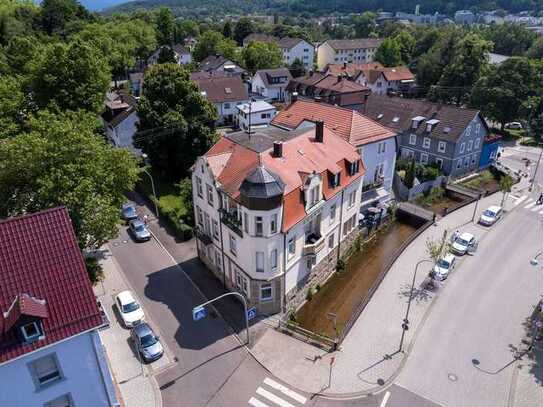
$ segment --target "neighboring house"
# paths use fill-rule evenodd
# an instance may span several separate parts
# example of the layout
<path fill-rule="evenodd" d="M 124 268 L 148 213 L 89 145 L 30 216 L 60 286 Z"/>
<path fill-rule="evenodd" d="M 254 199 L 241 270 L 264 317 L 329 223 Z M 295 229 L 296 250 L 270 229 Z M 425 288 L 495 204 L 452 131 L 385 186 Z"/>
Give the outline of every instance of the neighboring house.
<path fill-rule="evenodd" d="M 248 130 L 257 127 L 267 126 L 275 116 L 277 113 L 277 109 L 272 105 L 264 101 L 256 101 L 237 105 L 238 113 L 236 120 L 237 125 L 243 130 Z"/>
<path fill-rule="evenodd" d="M 292 38 L 286 37 L 281 39 L 276 43 L 281 50 L 284 64 L 290 66 L 297 59 L 302 62 L 305 69 L 308 70 L 313 68 L 315 51 L 314 46 L 310 43 L 300 38 Z"/>
<path fill-rule="evenodd" d="M 105 105 L 106 107 L 102 117 L 103 122 L 108 139 L 117 147 L 126 148 L 136 154 L 141 154 L 140 150 L 134 147 L 133 138 L 137 131 L 137 124 L 139 120 L 136 109 L 137 107 L 137 101 L 133 96 L 121 91 L 110 95 Z"/>
<path fill-rule="evenodd" d="M 415 83 L 415 76 L 406 66 L 390 67 L 385 67 L 376 61 L 372 63 L 366 63 L 362 64 L 356 63 L 331 64 L 326 66 L 324 72 L 336 76 L 347 75 L 348 79 L 356 82 L 371 89 L 372 93 L 383 95 L 393 92 L 408 92 Z"/>
<path fill-rule="evenodd" d="M 290 72 L 287 68 L 278 68 L 276 69 L 260 70 L 256 72 L 251 82 L 251 89 L 252 93 L 260 95 L 274 101 L 284 101 L 286 88 L 289 83 L 292 79 L 292 76 Z"/>
<path fill-rule="evenodd" d="M 326 75 L 316 72 L 311 72 L 305 77 L 293 78 L 287 87 L 287 102 L 292 102 L 298 97 L 322 102 L 358 110 L 362 109 L 365 100 L 370 93 L 370 89 L 355 82 L 349 80 L 345 77 L 341 76 Z"/>
<path fill-rule="evenodd" d="M 500 149 L 501 145 L 501 136 L 494 134 L 488 134 L 484 139 L 483 146 L 479 162 L 479 168 L 482 169 L 486 168 L 496 163 Z"/>
<path fill-rule="evenodd" d="M 383 203 L 390 200 L 395 166 L 397 148 L 396 143 L 396 133 L 384 126 L 353 110 L 321 103 L 298 100 L 276 116 L 270 124 L 286 129 L 293 130 L 309 126 L 313 126 L 315 121 L 323 121 L 325 126 L 347 141 L 356 148 L 360 155 L 366 171 L 363 183 L 362 210 L 369 206 L 378 203 Z"/>
<path fill-rule="evenodd" d="M 1 381 L 0 406 L 90 407 L 103 406 L 119 406 L 104 350 L 97 331 L 104 323 L 93 292 L 67 209 L 61 207 L 0 221 L 0 375 Z"/>
<path fill-rule="evenodd" d="M 177 44 L 172 47 L 176 60 L 179 65 L 184 65 L 192 62 L 192 57 L 190 51 L 181 44 Z M 153 53 L 147 60 L 147 65 L 150 66 L 156 64 L 158 61 L 161 51 L 166 48 L 169 48 L 169 46 L 162 46 L 153 52 Z"/>
<path fill-rule="evenodd" d="M 251 33 L 243 39 L 243 47 L 247 46 L 252 42 L 273 43 L 277 43 L 280 39 L 274 36 L 262 33 Z"/>
<path fill-rule="evenodd" d="M 472 11 L 468 10 L 459 10 L 455 12 L 454 19 L 455 23 L 458 24 L 467 25 L 474 24 L 476 20 L 476 16 Z"/>
<path fill-rule="evenodd" d="M 438 104 L 420 100 L 375 95 L 371 94 L 368 99 L 364 111 L 367 116 L 398 132 L 400 154 L 402 158 L 412 158 L 423 164 L 435 164 L 442 168 L 445 175 L 456 177 L 473 171 L 478 168 L 484 139 L 488 135 L 489 131 L 487 124 L 478 110 L 460 108 L 452 105 Z"/>
<path fill-rule="evenodd" d="M 364 38 L 366 39 L 336 40 L 327 40 L 318 47 L 317 52 L 317 66 L 319 70 L 322 70 L 326 65 L 331 64 L 347 62 L 348 63 L 360 63 L 373 62 L 377 48 L 379 47 L 383 40 L 374 38 Z"/>
<path fill-rule="evenodd" d="M 222 56 L 218 55 L 210 55 L 203 60 L 200 64 L 200 71 L 204 71 L 213 75 L 228 74 L 233 75 L 243 75 L 246 71 L 237 65 L 232 61 Z"/>
<path fill-rule="evenodd" d="M 240 76 L 215 76 L 208 78 L 203 78 L 195 80 L 202 94 L 209 100 L 215 104 L 219 118 L 217 124 L 229 124 L 233 123 L 238 111 L 236 106 L 249 101 L 249 97 L 247 89 Z"/>
<path fill-rule="evenodd" d="M 334 270 L 337 260 L 358 234 L 358 221 L 362 181 L 364 169 L 356 149 L 319 122 L 315 127 L 292 131 L 283 130 L 272 126 L 251 133 L 243 132 L 231 133 L 223 137 L 202 157 L 198 158 L 193 168 L 193 197 L 197 227 L 197 245 L 199 257 L 228 289 L 242 293 L 251 307 L 255 306 L 259 314 L 273 314 L 294 308 L 305 299 L 307 288 L 323 282 Z"/>
<path fill-rule="evenodd" d="M 192 52 L 198 42 L 198 40 L 194 37 L 186 37 L 184 41 L 184 45 Z"/>

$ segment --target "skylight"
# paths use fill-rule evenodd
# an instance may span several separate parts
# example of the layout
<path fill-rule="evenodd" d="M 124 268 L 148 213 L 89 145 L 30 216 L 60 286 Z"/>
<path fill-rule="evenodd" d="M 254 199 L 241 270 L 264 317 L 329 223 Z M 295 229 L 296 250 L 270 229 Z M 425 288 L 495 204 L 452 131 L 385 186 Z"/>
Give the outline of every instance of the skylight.
<path fill-rule="evenodd" d="M 396 117 L 393 118 L 392 121 L 394 123 L 400 122 L 399 121 L 400 118 L 396 116 Z"/>
<path fill-rule="evenodd" d="M 227 94 L 231 94 L 232 92 L 231 88 L 227 87 L 225 89 L 225 93 Z"/>

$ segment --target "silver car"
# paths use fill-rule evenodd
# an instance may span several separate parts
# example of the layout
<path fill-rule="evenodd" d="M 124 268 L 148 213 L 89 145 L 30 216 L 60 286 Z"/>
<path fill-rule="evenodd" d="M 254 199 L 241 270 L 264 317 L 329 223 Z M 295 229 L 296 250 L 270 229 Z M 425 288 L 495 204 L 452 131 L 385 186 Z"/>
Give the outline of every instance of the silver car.
<path fill-rule="evenodd" d="M 146 241 L 150 240 L 151 234 L 144 222 L 139 219 L 129 221 L 129 229 L 133 236 L 135 240 L 139 242 Z"/>
<path fill-rule="evenodd" d="M 139 218 L 138 217 L 138 216 L 135 205 L 131 203 L 125 203 L 122 207 L 121 212 L 121 216 L 124 220 L 128 221 Z"/>
<path fill-rule="evenodd" d="M 163 347 L 160 342 L 158 337 L 147 323 L 143 322 L 132 329 L 131 336 L 137 351 L 145 362 L 151 362 L 159 359 L 163 355 L 164 351 Z"/>

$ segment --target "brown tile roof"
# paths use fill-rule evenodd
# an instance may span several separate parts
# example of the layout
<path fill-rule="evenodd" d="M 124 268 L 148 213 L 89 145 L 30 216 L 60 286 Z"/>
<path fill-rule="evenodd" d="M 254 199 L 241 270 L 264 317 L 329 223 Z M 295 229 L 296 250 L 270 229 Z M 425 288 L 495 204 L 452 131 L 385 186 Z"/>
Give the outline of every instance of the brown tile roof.
<path fill-rule="evenodd" d="M 30 352 L 102 325 L 102 320 L 67 210 L 63 206 L 32 214 L 0 221 L 0 363 L 4 362 Z M 45 337 L 32 343 L 22 343 L 14 329 L 9 329 L 14 323 L 12 319 L 18 314 L 29 315 L 41 318 Z M 7 312 L 12 305 L 20 309 Z M 4 318 L 6 312 L 8 319 Z"/>
<path fill-rule="evenodd" d="M 414 74 L 405 66 L 394 67 L 384 68 L 382 71 L 384 76 L 387 81 L 395 81 L 410 80 L 414 80 L 415 78 Z"/>
<path fill-rule="evenodd" d="M 298 136 L 283 140 L 283 154 L 281 158 L 277 158 L 272 155 L 272 148 L 263 149 L 258 152 L 228 138 L 224 137 L 204 155 L 216 179 L 222 186 L 223 190 L 235 199 L 239 198 L 239 188 L 244 179 L 260 165 L 278 176 L 285 185 L 283 198 L 284 212 L 282 230 L 286 231 L 306 216 L 302 196 L 302 187 L 307 175 L 315 172 L 321 174 L 324 179 L 323 184 L 328 184 L 327 172 L 342 172 L 341 185 L 333 189 L 326 187 L 323 191 L 325 199 L 329 199 L 348 185 L 363 175 L 365 170 L 362 165 L 360 172 L 352 176 L 348 176 L 346 160 L 352 163 L 360 159 L 356 149 L 326 127 L 324 131 L 324 143 L 315 142 L 315 128 L 307 129 L 296 132 Z M 273 138 L 275 130 L 271 129 L 269 135 Z"/>
<path fill-rule="evenodd" d="M 279 40 L 277 37 L 266 34 L 260 33 L 251 33 L 243 39 L 243 45 L 247 45 L 252 42 L 260 42 L 269 43 L 278 42 Z"/>
<path fill-rule="evenodd" d="M 285 38 L 281 38 L 278 42 L 278 46 L 281 48 L 286 48 L 290 49 L 297 45 L 299 43 L 305 40 L 299 38 L 283 37 Z"/>
<path fill-rule="evenodd" d="M 334 64 L 328 64 L 323 71 L 325 73 L 329 73 L 335 76 L 338 76 L 342 74 L 346 74 L 350 77 L 354 78 L 362 71 L 364 72 L 373 69 L 380 69 L 385 68 L 378 62 L 372 62 L 370 63 L 356 63 Z"/>
<path fill-rule="evenodd" d="M 320 94 L 329 94 L 333 93 L 336 94 L 358 92 L 368 93 L 370 92 L 369 88 L 343 77 L 338 77 L 331 74 L 314 73 L 307 76 L 295 78 L 290 82 L 287 88 L 290 91 L 294 91 L 300 87 L 311 88 L 315 89 L 314 93 L 318 96 Z"/>
<path fill-rule="evenodd" d="M 248 100 L 248 92 L 247 88 L 239 76 L 211 76 L 213 77 L 197 79 L 196 82 L 201 91 L 205 92 L 207 99 L 215 103 L 227 102 L 230 101 L 234 102 Z"/>
<path fill-rule="evenodd" d="M 349 109 L 316 102 L 298 100 L 276 116 L 271 123 L 275 125 L 291 129 L 295 129 L 306 120 L 313 121 L 319 120 L 324 122 L 325 126 L 344 139 L 356 146 L 370 143 L 388 138 L 394 137 L 395 133 L 384 126 L 354 110 Z"/>
<path fill-rule="evenodd" d="M 275 69 L 271 69 L 259 70 L 254 74 L 260 76 L 267 87 L 281 86 L 285 86 L 291 79 L 292 81 L 292 76 L 290 72 L 287 68 L 277 68 Z M 270 83 L 272 78 L 276 78 L 277 77 L 286 77 L 286 82 L 278 83 Z"/>
<path fill-rule="evenodd" d="M 370 48 L 377 48 L 383 41 L 382 39 L 374 38 L 363 38 L 361 39 L 351 39 L 333 40 L 329 40 L 324 43 L 326 43 L 336 50 L 342 50 Z"/>
<path fill-rule="evenodd" d="M 429 135 L 435 138 L 455 142 L 461 135 L 472 120 L 479 115 L 486 127 L 486 123 L 480 114 L 478 110 L 462 108 L 451 105 L 434 103 L 426 101 L 414 99 L 408 99 L 396 97 L 382 96 L 371 94 L 368 98 L 365 107 L 364 114 L 385 126 L 400 131 L 404 131 L 410 129 L 412 124 L 412 119 L 417 116 L 423 117 L 427 120 L 432 119 L 436 119 L 440 122 L 433 127 L 432 131 Z M 422 122 L 415 133 L 428 135 L 425 130 L 425 122 Z"/>

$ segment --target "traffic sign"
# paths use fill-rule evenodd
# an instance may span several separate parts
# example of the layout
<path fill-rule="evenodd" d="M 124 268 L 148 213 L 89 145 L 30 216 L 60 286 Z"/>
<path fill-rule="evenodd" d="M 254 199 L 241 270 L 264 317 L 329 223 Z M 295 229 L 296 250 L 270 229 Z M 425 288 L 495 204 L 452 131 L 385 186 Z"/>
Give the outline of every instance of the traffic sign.
<path fill-rule="evenodd" d="M 206 318 L 207 314 L 207 309 L 202 306 L 197 307 L 193 308 L 192 313 L 193 319 L 194 321 L 198 321 L 202 319 Z"/>
<path fill-rule="evenodd" d="M 250 320 L 251 320 L 256 317 L 257 313 L 256 307 L 253 307 L 247 310 L 247 319 Z"/>

